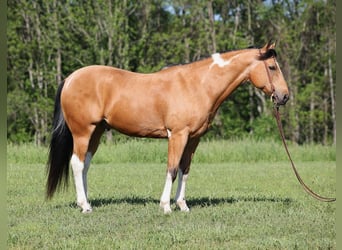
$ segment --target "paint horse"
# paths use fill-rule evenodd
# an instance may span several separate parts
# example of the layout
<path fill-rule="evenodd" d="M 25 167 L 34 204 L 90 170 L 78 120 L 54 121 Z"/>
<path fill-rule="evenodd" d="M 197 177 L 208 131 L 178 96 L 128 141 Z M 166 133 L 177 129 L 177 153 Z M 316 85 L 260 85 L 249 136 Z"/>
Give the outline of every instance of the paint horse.
<path fill-rule="evenodd" d="M 222 102 L 243 82 L 250 81 L 254 86 L 270 96 L 276 105 L 284 105 L 289 97 L 289 91 L 285 80 L 276 59 L 275 44 L 270 42 L 261 48 L 251 48 L 232 51 L 220 54 L 216 53 L 206 59 L 184 65 L 173 66 L 155 73 L 147 74 L 135 73 L 108 66 L 89 66 L 76 70 L 61 83 L 58 89 L 55 102 L 53 129 L 47 169 L 48 174 L 47 183 L 47 198 L 51 198 L 60 187 L 67 184 L 69 172 L 69 162 L 72 167 L 77 196 L 77 203 L 84 213 L 93 211 L 87 197 L 87 174 L 91 160 L 97 150 L 101 136 L 106 129 L 114 129 L 129 136 L 159 138 L 168 138 L 168 156 L 165 186 L 160 199 L 160 206 L 166 214 L 171 212 L 170 199 L 172 186 L 178 174 L 179 179 L 175 199 L 177 205 L 181 211 L 189 211 L 185 198 L 186 183 L 189 175 L 191 160 L 200 141 L 200 137 L 207 131 Z"/>

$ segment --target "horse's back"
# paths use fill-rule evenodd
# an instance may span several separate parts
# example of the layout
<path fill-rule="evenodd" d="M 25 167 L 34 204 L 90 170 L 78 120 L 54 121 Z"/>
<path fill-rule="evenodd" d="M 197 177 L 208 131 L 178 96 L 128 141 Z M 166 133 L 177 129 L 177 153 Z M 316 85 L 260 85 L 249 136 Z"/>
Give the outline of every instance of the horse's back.
<path fill-rule="evenodd" d="M 126 134 L 145 137 L 167 137 L 167 130 L 180 130 L 187 126 L 192 131 L 201 133 L 207 126 L 210 106 L 207 100 L 207 94 L 204 88 L 200 88 L 194 75 L 189 81 L 189 72 L 185 72 L 183 67 L 176 67 L 150 74 L 141 74 L 106 66 L 89 66 L 80 69 L 71 74 L 66 80 L 61 99 L 62 105 L 68 124 L 97 124 L 104 120 L 109 126 Z"/>

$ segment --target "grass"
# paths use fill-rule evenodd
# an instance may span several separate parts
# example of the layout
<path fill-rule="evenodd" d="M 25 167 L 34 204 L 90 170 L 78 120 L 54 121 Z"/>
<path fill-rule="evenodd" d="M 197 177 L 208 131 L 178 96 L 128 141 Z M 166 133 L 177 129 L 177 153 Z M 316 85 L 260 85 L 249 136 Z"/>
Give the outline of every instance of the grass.
<path fill-rule="evenodd" d="M 258 141 L 251 139 L 252 140 L 220 141 L 202 141 L 197 150 L 193 163 L 216 163 L 239 162 L 261 162 L 288 161 L 288 159 L 281 141 Z M 139 138 L 111 145 L 100 144 L 99 148 L 92 162 L 96 164 L 131 163 L 160 163 L 165 164 L 167 161 L 167 140 L 153 140 Z M 8 154 L 8 162 L 17 163 L 34 163 L 41 164 L 47 161 L 48 148 L 35 146 L 31 144 L 17 145 L 9 144 L 7 148 Z M 294 160 L 298 159 L 301 161 L 336 161 L 336 148 L 332 146 L 310 145 L 299 146 L 291 143 L 289 147 Z"/>
<path fill-rule="evenodd" d="M 90 200 L 93 207 L 93 213 L 85 215 L 75 206 L 75 194 L 72 182 L 68 191 L 59 193 L 50 201 L 44 201 L 46 148 L 36 148 L 31 145 L 18 146 L 8 145 L 8 154 L 7 178 L 9 227 L 8 245 L 9 249 L 336 249 L 335 217 L 336 203 L 322 203 L 311 198 L 302 190 L 290 168 L 280 144 L 275 143 L 238 141 L 232 142 L 205 142 L 200 146 L 190 173 L 187 189 L 187 198 L 191 213 L 185 213 L 175 210 L 169 215 L 164 215 L 159 208 L 159 200 L 165 180 L 166 144 L 162 141 L 151 142 L 140 140 L 116 145 L 102 145 L 89 171 L 88 177 Z M 314 145 L 302 147 L 291 144 L 290 148 L 302 177 L 312 189 L 323 195 L 334 196 L 336 191 L 335 184 L 336 165 L 334 148 Z"/>

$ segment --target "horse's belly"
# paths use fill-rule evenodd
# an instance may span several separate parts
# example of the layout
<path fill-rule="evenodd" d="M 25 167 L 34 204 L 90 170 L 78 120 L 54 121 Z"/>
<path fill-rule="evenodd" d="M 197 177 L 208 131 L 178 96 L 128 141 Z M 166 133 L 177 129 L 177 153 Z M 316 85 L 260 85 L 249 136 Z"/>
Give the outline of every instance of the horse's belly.
<path fill-rule="evenodd" d="M 138 114 L 130 113 L 118 113 L 109 118 L 105 118 L 106 122 L 114 129 L 120 132 L 130 136 L 144 137 L 157 138 L 167 138 L 167 130 L 160 120 L 160 119 L 156 118 L 145 113 Z"/>

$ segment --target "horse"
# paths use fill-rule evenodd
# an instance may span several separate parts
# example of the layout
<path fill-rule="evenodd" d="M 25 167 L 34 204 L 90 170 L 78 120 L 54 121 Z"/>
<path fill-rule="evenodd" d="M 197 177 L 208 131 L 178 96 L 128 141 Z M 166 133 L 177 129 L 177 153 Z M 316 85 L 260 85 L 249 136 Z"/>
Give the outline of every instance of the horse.
<path fill-rule="evenodd" d="M 88 201 L 87 188 L 87 174 L 91 161 L 97 150 L 101 136 L 106 129 L 113 129 L 129 136 L 168 139 L 168 155 L 165 185 L 160 198 L 160 206 L 164 213 L 171 213 L 170 199 L 172 186 L 178 174 L 178 185 L 175 197 L 175 202 L 179 209 L 185 212 L 189 211 L 185 198 L 186 183 L 189 175 L 191 161 L 202 136 L 209 128 L 222 102 L 242 83 L 248 81 L 269 96 L 275 105 L 285 105 L 289 97 L 289 90 L 276 58 L 275 43 L 269 42 L 261 48 L 248 48 L 221 53 L 216 53 L 205 59 L 182 65 L 172 66 L 154 73 L 145 74 L 132 72 L 108 66 L 94 65 L 83 67 L 73 72 L 59 85 L 56 95 L 54 110 L 53 127 L 49 151 L 47 171 L 46 196 L 49 200 L 62 185 L 67 186 L 70 162 L 73 173 L 78 205 L 84 214 L 92 211 L 92 207 Z"/>

